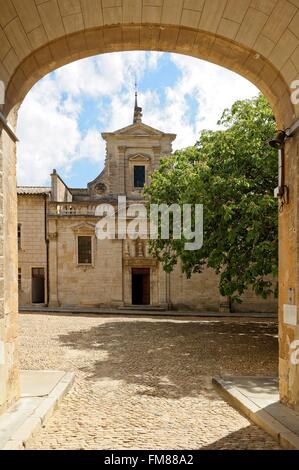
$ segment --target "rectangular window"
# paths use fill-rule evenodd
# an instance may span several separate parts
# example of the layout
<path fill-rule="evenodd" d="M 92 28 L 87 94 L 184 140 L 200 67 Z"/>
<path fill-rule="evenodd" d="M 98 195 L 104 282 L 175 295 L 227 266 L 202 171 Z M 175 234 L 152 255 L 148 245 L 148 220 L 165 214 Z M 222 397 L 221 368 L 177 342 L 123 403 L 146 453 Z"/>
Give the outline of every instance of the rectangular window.
<path fill-rule="evenodd" d="M 22 229 L 22 225 L 20 224 L 18 224 L 17 229 L 17 235 L 18 245 L 18 249 L 21 250 L 21 243 Z"/>
<path fill-rule="evenodd" d="M 134 187 L 137 188 L 143 188 L 145 184 L 145 166 L 134 166 Z"/>
<path fill-rule="evenodd" d="M 20 292 L 22 288 L 22 272 L 21 268 L 18 268 L 18 288 Z"/>
<path fill-rule="evenodd" d="M 90 236 L 78 236 L 78 264 L 92 264 L 92 237 Z"/>

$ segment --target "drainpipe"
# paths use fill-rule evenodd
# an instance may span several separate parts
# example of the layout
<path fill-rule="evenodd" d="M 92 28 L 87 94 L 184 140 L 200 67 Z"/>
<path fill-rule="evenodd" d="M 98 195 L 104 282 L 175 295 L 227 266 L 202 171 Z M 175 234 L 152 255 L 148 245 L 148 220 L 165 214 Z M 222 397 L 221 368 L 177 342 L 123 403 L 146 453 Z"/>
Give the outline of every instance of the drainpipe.
<path fill-rule="evenodd" d="M 47 307 L 49 304 L 49 245 L 48 232 L 47 223 L 48 203 L 48 195 L 45 195 L 44 214 L 44 227 L 45 233 L 46 253 L 46 282 L 47 290 L 46 288 L 47 294 L 46 301 Z"/>
<path fill-rule="evenodd" d="M 124 263 L 124 254 L 125 240 L 122 240 L 122 251 L 121 255 L 122 271 L 122 306 L 126 305 L 125 304 L 124 286 L 125 280 Z"/>

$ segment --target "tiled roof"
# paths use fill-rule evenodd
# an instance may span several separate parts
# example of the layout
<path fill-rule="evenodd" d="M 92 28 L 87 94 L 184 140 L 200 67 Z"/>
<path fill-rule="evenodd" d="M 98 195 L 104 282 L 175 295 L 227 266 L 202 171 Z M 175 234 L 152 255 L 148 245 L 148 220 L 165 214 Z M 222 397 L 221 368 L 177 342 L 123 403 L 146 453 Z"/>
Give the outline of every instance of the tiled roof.
<path fill-rule="evenodd" d="M 34 187 L 24 186 L 20 186 L 18 187 L 17 188 L 17 194 L 20 195 L 46 195 L 50 194 L 51 190 L 51 188 L 49 187 Z"/>

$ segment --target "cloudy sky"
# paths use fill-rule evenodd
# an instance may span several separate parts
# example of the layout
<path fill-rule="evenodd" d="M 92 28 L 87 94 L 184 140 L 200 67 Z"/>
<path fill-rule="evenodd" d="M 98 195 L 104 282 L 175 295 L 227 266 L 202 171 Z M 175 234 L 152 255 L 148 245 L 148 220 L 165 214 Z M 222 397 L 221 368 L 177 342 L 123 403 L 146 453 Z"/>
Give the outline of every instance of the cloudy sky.
<path fill-rule="evenodd" d="M 131 124 L 134 104 L 134 81 L 137 76 L 139 92 L 139 105 L 143 107 L 143 122 L 167 132 L 177 133 L 177 139 L 173 148 L 182 148 L 195 143 L 201 129 L 215 129 L 219 118 L 226 107 L 230 107 L 234 101 L 254 96 L 259 92 L 252 84 L 234 73 L 209 63 L 181 55 L 152 52 L 124 52 L 107 54 L 78 61 L 59 69 L 45 77 L 33 87 L 25 99 L 20 110 L 17 133 L 20 140 L 18 147 L 18 184 L 29 185 L 49 185 L 49 175 L 54 167 L 70 187 L 84 187 L 99 174 L 103 167 L 105 156 L 105 148 L 100 134 L 104 131 L 112 131 Z"/>

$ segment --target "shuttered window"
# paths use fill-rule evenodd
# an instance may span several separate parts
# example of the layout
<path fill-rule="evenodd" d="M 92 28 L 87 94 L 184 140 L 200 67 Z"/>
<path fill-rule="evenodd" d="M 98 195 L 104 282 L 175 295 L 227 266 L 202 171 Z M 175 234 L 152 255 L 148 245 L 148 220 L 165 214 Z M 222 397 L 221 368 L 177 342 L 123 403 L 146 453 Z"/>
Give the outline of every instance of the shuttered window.
<path fill-rule="evenodd" d="M 90 236 L 79 236 L 78 239 L 78 264 L 92 264 L 92 237 Z"/>

